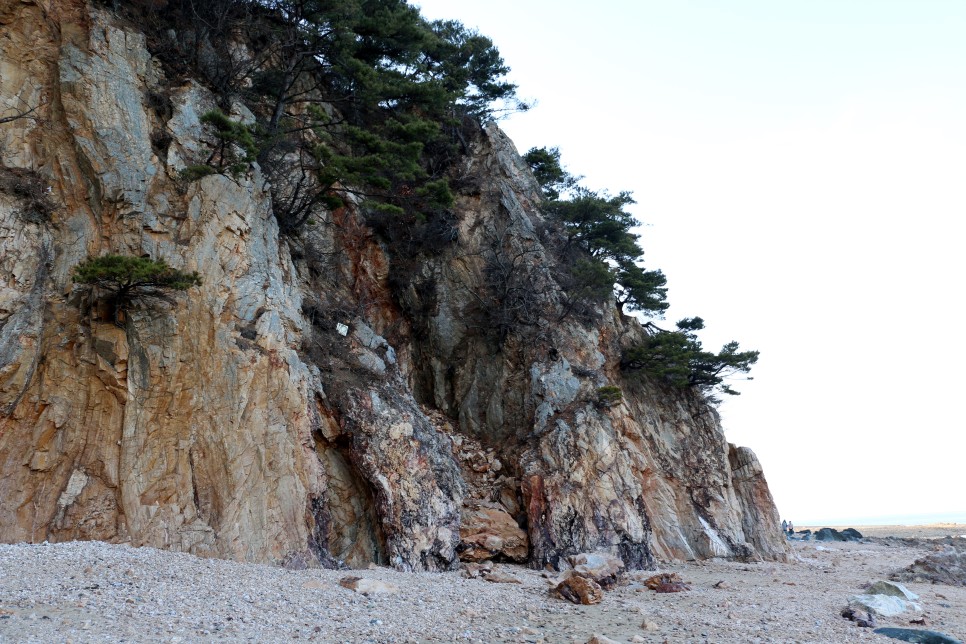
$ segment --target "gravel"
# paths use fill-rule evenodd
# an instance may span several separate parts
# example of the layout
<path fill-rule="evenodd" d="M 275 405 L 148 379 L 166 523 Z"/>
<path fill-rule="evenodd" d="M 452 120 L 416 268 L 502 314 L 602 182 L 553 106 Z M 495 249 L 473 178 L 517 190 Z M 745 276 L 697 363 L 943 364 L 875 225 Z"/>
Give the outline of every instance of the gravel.
<path fill-rule="evenodd" d="M 862 592 L 862 585 L 879 579 L 923 556 L 929 547 L 879 543 L 793 544 L 792 563 L 691 562 L 666 565 L 660 571 L 680 574 L 692 591 L 656 595 L 641 583 L 654 572 L 631 574 L 597 606 L 577 606 L 548 596 L 550 581 L 539 572 L 515 566 L 499 566 L 520 579 L 522 584 L 496 584 L 451 573 L 401 573 L 386 568 L 346 571 L 285 569 L 98 542 L 75 542 L 58 544 L 0 545 L 0 642 L 274 642 L 304 640 L 324 642 L 587 642 L 595 633 L 622 642 L 817 642 L 890 641 L 839 616 L 848 596 Z M 927 627 L 963 639 L 966 634 L 966 587 L 909 583 L 910 589 L 921 595 Z M 338 584 L 349 575 L 397 586 L 396 594 L 361 595 Z M 879 626 L 909 626 L 910 615 L 880 620 Z"/>
<path fill-rule="evenodd" d="M 465 579 L 458 573 L 401 573 L 388 569 L 352 571 L 312 570 L 292 571 L 269 566 L 200 558 L 185 554 L 95 542 L 74 542 L 36 545 L 0 545 L 0 641 L 47 642 L 122 642 L 289 641 L 300 639 L 329 642 L 496 641 L 515 638 L 512 628 L 523 628 L 523 614 L 573 610 L 545 596 L 546 581 L 534 572 L 521 569 L 526 580 L 520 587 Z M 400 588 L 398 594 L 365 596 L 339 586 L 339 580 L 351 575 L 390 583 Z M 495 611 L 508 619 L 490 619 Z"/>

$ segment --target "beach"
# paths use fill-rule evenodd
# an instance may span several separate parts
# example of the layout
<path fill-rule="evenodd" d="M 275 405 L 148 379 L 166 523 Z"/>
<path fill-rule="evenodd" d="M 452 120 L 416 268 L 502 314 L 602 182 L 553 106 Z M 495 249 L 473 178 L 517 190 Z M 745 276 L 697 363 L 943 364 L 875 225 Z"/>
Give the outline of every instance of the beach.
<path fill-rule="evenodd" d="M 619 642 L 894 642 L 840 616 L 850 597 L 942 546 L 927 539 L 943 527 L 917 526 L 891 534 L 858 542 L 791 541 L 788 563 L 713 560 L 663 564 L 658 571 L 631 572 L 596 605 L 576 605 L 549 595 L 555 575 L 518 566 L 497 565 L 508 584 L 466 578 L 458 571 L 443 573 L 404 573 L 385 568 L 361 570 L 291 570 L 97 542 L 0 546 L 0 642 L 222 642 L 226 641 L 407 642 L 587 642 L 597 634 Z M 966 638 L 966 587 L 920 581 L 903 582 L 917 595 L 922 610 L 877 620 L 877 626 L 910 626 L 910 619 L 924 619 L 924 626 L 960 639 Z M 644 580 L 657 572 L 678 574 L 689 590 L 662 594 L 647 589 Z M 339 585 L 349 576 L 384 584 L 385 591 L 364 595 Z M 923 534 L 914 542 L 900 539 Z"/>

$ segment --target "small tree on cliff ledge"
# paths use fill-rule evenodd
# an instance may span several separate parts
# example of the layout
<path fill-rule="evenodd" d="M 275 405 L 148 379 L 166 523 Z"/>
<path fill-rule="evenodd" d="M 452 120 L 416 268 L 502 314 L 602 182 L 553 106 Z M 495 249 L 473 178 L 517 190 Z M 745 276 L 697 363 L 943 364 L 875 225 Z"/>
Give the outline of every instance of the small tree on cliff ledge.
<path fill-rule="evenodd" d="M 645 342 L 626 349 L 622 357 L 621 368 L 625 370 L 639 370 L 660 381 L 677 388 L 696 388 L 708 397 L 709 402 L 715 403 L 720 401 L 714 394 L 739 395 L 724 380 L 737 374 L 747 374 L 758 359 L 759 351 L 740 351 L 738 342 L 729 342 L 716 354 L 704 350 L 695 333 L 704 328 L 704 321 L 699 317 L 680 319 L 676 331 L 666 331 L 651 323 L 646 324 L 649 334 Z"/>
<path fill-rule="evenodd" d="M 90 258 L 74 267 L 73 282 L 101 289 L 108 292 L 113 305 L 113 322 L 119 325 L 120 313 L 136 300 L 153 299 L 170 300 L 169 293 L 176 291 L 183 291 L 201 284 L 201 279 L 197 272 L 184 272 L 171 267 L 163 260 L 157 260 L 149 258 L 118 255 L 108 255 L 94 258 Z"/>

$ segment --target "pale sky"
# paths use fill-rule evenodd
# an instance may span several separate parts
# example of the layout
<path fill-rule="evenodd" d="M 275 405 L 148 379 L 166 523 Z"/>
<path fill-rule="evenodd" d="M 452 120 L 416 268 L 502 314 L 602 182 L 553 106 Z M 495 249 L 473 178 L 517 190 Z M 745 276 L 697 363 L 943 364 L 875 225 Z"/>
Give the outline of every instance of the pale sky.
<path fill-rule="evenodd" d="M 523 153 L 532 146 L 558 146 L 569 169 L 590 188 L 634 191 L 647 268 L 661 268 L 669 278 L 669 322 L 699 314 L 708 324 L 702 339 L 711 350 L 732 339 L 762 354 L 751 381 L 733 383 L 743 394 L 721 406 L 728 441 L 751 447 L 760 458 L 782 517 L 799 524 L 849 522 L 884 516 L 940 514 L 966 516 L 966 422 L 961 405 L 966 356 L 962 334 L 966 227 L 966 3 L 961 0 L 603 0 L 415 0 L 428 18 L 455 18 L 493 38 L 510 67 L 521 97 L 538 100 L 538 107 L 500 123 Z"/>

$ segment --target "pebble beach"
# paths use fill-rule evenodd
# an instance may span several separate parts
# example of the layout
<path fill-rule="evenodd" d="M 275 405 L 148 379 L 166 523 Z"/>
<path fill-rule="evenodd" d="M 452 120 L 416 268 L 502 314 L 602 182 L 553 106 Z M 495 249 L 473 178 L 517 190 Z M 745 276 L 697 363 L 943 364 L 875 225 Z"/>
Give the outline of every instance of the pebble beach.
<path fill-rule="evenodd" d="M 661 594 L 649 590 L 642 582 L 655 571 L 631 572 L 596 605 L 576 605 L 549 595 L 554 575 L 517 566 L 497 565 L 502 583 L 466 578 L 458 571 L 443 573 L 403 573 L 384 568 L 360 570 L 291 570 L 97 542 L 0 546 L 0 641 L 5 642 L 529 642 L 589 642 L 595 635 L 619 642 L 895 642 L 840 616 L 848 597 L 938 548 L 927 539 L 870 538 L 860 542 L 792 542 L 789 563 L 714 561 L 676 563 L 661 566 L 658 571 L 678 574 L 690 588 L 684 592 Z M 910 619 L 924 619 L 924 626 L 959 639 L 966 639 L 966 587 L 911 580 L 902 582 L 919 597 L 923 612 L 879 619 L 879 626 L 909 626 Z M 345 587 L 347 577 L 361 579 L 366 595 Z"/>

